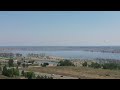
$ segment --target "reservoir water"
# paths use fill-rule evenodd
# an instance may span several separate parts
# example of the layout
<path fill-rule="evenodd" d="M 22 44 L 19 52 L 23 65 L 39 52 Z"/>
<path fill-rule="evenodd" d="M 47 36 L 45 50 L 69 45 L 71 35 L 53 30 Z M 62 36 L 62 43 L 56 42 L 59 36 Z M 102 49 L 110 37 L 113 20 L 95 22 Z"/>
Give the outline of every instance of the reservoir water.
<path fill-rule="evenodd" d="M 69 46 L 8 46 L 4 47 L 4 46 L 2 47 L 1 45 L 0 50 L 1 53 L 6 52 L 16 53 L 20 53 L 24 55 L 28 54 L 29 53 L 34 53 L 38 54 L 45 53 L 46 55 L 57 56 L 65 58 L 78 59 L 89 59 L 87 60 L 92 59 L 100 58 L 105 59 L 113 59 L 120 60 L 120 55 L 119 50 L 120 52 L 120 47 L 116 46 L 111 46 L 113 47 L 108 46 L 94 47 L 95 46 L 89 47 Z M 115 51 L 116 51 L 119 53 L 111 53 Z M 105 50 L 104 51 L 104 52 L 101 51 Z"/>

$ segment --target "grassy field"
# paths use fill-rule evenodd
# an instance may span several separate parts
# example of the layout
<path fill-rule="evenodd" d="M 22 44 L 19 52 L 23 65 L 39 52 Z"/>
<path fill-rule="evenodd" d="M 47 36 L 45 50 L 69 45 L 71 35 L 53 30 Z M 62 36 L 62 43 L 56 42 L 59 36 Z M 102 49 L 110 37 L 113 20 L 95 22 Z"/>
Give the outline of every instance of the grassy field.
<path fill-rule="evenodd" d="M 31 71 L 39 72 L 44 73 L 54 74 L 58 74 L 62 75 L 75 77 L 83 79 L 120 79 L 120 70 L 110 70 L 100 69 L 96 69 L 85 67 L 79 67 L 65 66 L 58 66 L 60 67 L 56 66 L 58 67 L 31 67 L 26 69 L 26 70 Z"/>

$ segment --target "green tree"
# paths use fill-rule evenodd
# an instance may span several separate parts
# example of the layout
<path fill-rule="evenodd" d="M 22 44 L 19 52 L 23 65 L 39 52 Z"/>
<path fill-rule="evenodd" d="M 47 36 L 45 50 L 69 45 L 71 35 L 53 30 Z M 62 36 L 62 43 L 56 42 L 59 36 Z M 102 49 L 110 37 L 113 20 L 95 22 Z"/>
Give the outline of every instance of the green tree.
<path fill-rule="evenodd" d="M 14 63 L 13 59 L 9 59 L 8 63 L 9 67 L 13 67 L 14 66 L 13 61 Z"/>
<path fill-rule="evenodd" d="M 7 72 L 8 73 L 4 76 L 13 77 L 13 70 L 12 69 L 8 69 Z"/>
<path fill-rule="evenodd" d="M 23 77 L 24 75 L 24 71 L 23 69 L 21 73 L 22 75 Z"/>
<path fill-rule="evenodd" d="M 8 69 L 7 70 L 6 64 L 3 68 L 2 74 L 9 77 L 18 76 L 19 76 L 19 70 L 14 68 Z"/>
<path fill-rule="evenodd" d="M 15 70 L 13 67 L 13 73 L 15 76 L 19 76 L 19 69 L 16 68 Z"/>
<path fill-rule="evenodd" d="M 34 79 L 35 77 L 35 76 L 34 72 L 26 72 L 26 75 L 25 76 L 29 79 Z"/>
<path fill-rule="evenodd" d="M 101 64 L 100 64 L 96 62 L 97 63 L 92 62 L 90 66 L 90 67 L 97 68 L 101 68 Z"/>
<path fill-rule="evenodd" d="M 2 75 L 7 75 L 7 67 L 6 64 L 3 68 Z"/>
<path fill-rule="evenodd" d="M 85 67 L 87 66 L 87 62 L 86 61 L 81 65 Z"/>
<path fill-rule="evenodd" d="M 116 63 L 106 63 L 104 64 L 103 65 L 103 69 L 119 69 L 120 67 L 120 65 Z"/>

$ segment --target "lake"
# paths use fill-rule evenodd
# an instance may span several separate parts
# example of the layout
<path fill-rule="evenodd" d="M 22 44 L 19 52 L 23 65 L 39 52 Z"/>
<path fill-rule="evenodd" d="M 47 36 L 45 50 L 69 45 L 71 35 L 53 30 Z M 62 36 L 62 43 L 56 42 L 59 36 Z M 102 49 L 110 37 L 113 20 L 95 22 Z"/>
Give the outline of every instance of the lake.
<path fill-rule="evenodd" d="M 89 59 L 87 60 L 99 58 L 106 59 L 113 59 L 120 60 L 120 47 L 118 46 L 92 46 L 88 47 L 87 45 L 86 47 L 84 46 L 85 47 L 79 46 L 5 46 L 7 47 L 3 46 L 3 48 L 1 45 L 0 50 L 0 52 L 5 52 L 20 53 L 24 55 L 28 54 L 29 53 L 37 53 L 35 54 L 45 53 L 47 55 L 57 56 L 66 58 L 77 59 Z M 104 53 L 103 51 L 104 49 Z M 116 53 L 113 53 L 114 52 Z"/>

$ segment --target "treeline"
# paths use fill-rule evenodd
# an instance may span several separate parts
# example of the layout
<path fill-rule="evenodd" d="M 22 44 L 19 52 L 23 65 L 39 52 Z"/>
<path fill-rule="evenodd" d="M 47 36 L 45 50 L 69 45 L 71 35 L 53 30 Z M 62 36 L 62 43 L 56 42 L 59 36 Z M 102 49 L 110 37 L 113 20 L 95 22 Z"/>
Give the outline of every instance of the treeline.
<path fill-rule="evenodd" d="M 88 63 L 85 61 L 82 65 L 82 66 L 87 67 L 97 68 L 108 69 L 112 69 L 110 70 L 115 69 L 116 69 L 120 70 L 120 63 L 107 63 L 101 64 L 96 62 L 92 62 L 89 66 Z"/>

